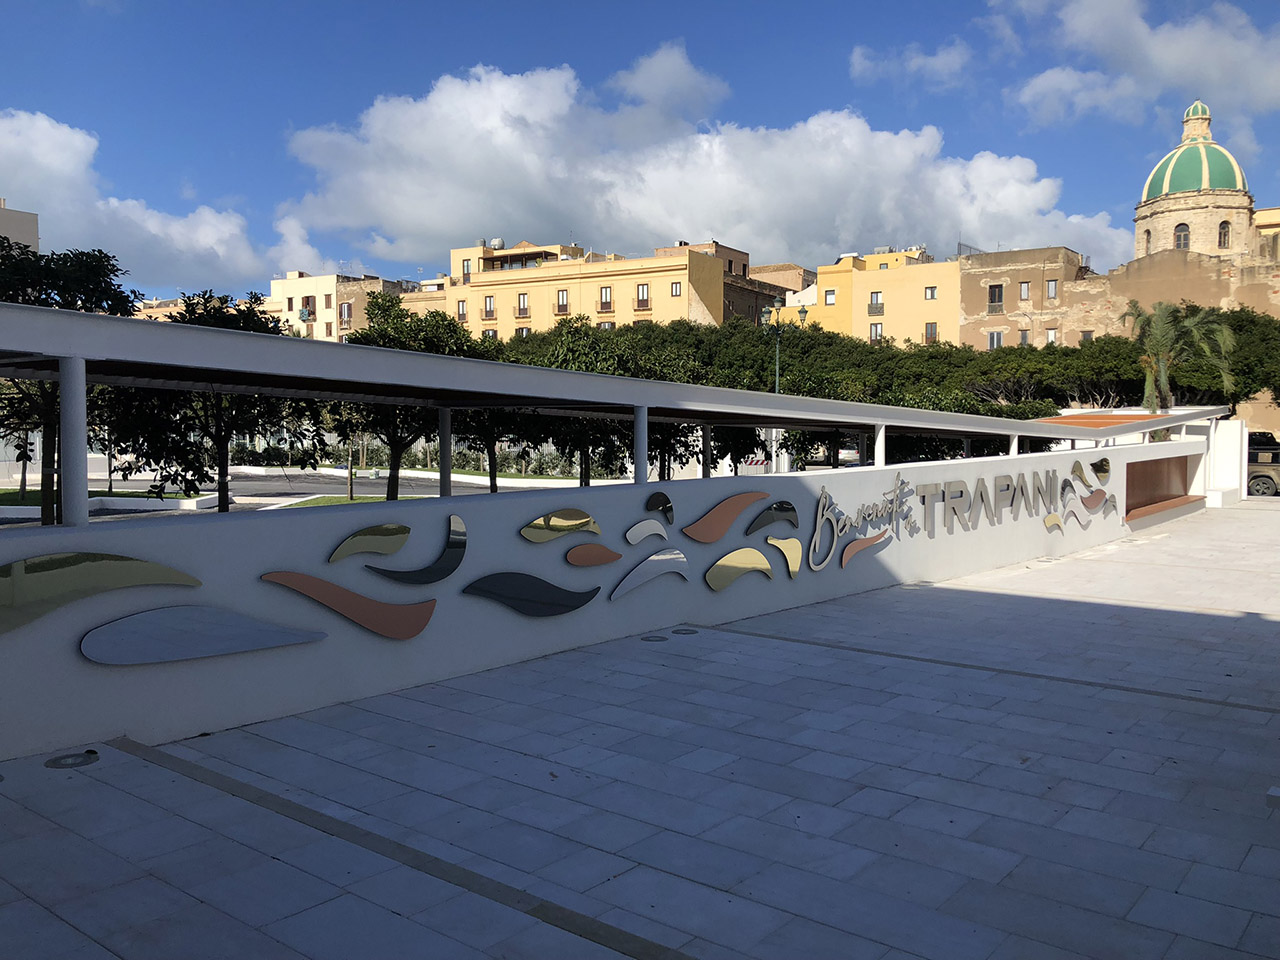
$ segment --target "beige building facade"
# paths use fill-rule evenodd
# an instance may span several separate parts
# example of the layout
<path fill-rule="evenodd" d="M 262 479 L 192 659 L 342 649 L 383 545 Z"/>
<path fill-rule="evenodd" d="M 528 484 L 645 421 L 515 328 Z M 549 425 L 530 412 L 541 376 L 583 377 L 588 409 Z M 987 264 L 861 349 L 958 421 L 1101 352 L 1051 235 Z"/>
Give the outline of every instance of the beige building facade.
<path fill-rule="evenodd" d="M 39 250 L 38 214 L 8 208 L 5 198 L 0 197 L 0 236 L 6 237 L 15 243 L 22 244 L 35 251 Z"/>
<path fill-rule="evenodd" d="M 329 341 L 344 341 L 350 333 L 367 326 L 365 307 L 370 293 L 378 292 L 407 295 L 419 289 L 414 281 L 390 280 L 371 275 L 354 276 L 335 274 L 314 276 L 301 271 L 289 271 L 284 278 L 273 279 L 264 312 L 279 318 L 285 330 L 305 338 Z"/>

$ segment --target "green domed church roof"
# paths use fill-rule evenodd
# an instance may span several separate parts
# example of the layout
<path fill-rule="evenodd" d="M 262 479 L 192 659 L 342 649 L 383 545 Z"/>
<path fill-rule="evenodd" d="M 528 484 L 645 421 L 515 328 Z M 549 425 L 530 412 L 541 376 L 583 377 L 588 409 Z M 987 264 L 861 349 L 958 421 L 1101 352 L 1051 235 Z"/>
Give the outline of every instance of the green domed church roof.
<path fill-rule="evenodd" d="M 1143 190 L 1142 201 L 1152 200 L 1171 193 L 1215 189 L 1247 191 L 1248 187 L 1243 170 L 1229 151 L 1213 141 L 1209 129 L 1211 117 L 1208 107 L 1198 99 L 1185 111 L 1183 120 L 1184 130 L 1182 142 L 1156 165 L 1147 179 Z"/>

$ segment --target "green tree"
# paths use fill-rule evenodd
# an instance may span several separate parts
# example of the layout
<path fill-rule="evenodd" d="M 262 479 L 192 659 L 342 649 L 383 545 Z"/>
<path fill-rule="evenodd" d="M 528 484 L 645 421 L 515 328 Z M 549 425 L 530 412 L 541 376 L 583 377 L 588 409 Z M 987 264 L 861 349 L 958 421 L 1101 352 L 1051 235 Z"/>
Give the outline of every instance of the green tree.
<path fill-rule="evenodd" d="M 134 302 L 142 297 L 137 291 L 126 292 L 118 281 L 127 274 L 113 255 L 99 249 L 86 251 L 72 250 L 42 254 L 0 235 L 0 302 L 14 303 L 130 317 L 135 311 Z M 19 461 L 25 464 L 32 460 L 31 433 L 39 431 L 41 448 L 41 523 L 56 523 L 60 510 L 55 468 L 57 460 L 59 421 L 58 388 L 55 382 L 28 380 L 7 380 L 0 392 L 0 435 L 15 446 Z"/>
<path fill-rule="evenodd" d="M 324 447 L 323 433 L 318 427 L 321 411 L 318 403 L 211 390 L 186 392 L 114 388 L 106 407 L 111 411 L 109 427 L 118 450 L 129 457 L 121 469 L 122 476 L 155 470 L 156 477 L 151 490 L 159 497 L 171 486 L 191 495 L 212 480 L 216 482 L 219 512 L 228 512 L 230 505 L 229 467 L 231 446 L 236 437 L 254 438 L 262 436 L 297 453 L 301 464 L 314 468 Z M 281 336 L 280 320 L 263 313 L 263 296 L 252 292 L 242 303 L 207 290 L 183 297 L 181 311 L 167 315 L 171 323 Z"/>
<path fill-rule="evenodd" d="M 1170 377 L 1178 366 L 1197 358 L 1210 365 L 1219 377 L 1224 392 L 1230 392 L 1234 385 L 1229 362 L 1235 343 L 1234 333 L 1217 312 L 1187 304 L 1180 308 L 1163 302 L 1157 303 L 1148 312 L 1135 300 L 1131 300 L 1121 318 L 1130 322 L 1139 351 L 1139 361 L 1145 376 L 1143 404 L 1149 411 L 1167 410 L 1175 404 Z"/>

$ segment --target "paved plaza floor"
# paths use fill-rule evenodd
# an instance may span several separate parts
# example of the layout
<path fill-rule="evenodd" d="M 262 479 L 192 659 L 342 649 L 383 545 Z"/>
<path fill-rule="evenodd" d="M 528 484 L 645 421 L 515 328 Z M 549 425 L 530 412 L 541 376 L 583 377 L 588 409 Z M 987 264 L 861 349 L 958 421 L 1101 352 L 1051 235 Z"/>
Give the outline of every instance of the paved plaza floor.
<path fill-rule="evenodd" d="M 1253 502 L 1172 521 L 1102 548 L 936 584 L 894 587 L 718 626 L 693 624 L 154 748 L 124 740 L 69 749 L 91 765 L 51 770 L 44 755 L 0 764 L 0 953 L 7 960 L 258 958 L 784 958 L 788 960 L 1062 960 L 1066 957 L 1191 960 L 1280 956 L 1280 812 L 1266 802 L 1280 775 L 1280 503 Z"/>

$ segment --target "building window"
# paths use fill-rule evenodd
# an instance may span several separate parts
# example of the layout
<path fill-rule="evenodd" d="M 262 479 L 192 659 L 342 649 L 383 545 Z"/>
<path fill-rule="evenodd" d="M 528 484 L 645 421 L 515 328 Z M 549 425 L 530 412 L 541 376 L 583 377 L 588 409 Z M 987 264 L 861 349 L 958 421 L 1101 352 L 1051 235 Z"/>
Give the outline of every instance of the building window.
<path fill-rule="evenodd" d="M 748 264 L 743 263 L 741 267 L 741 275 L 744 277 L 748 277 Z"/>
<path fill-rule="evenodd" d="M 734 262 L 731 258 L 727 260 L 728 266 L 728 271 L 731 275 L 734 271 Z"/>
<path fill-rule="evenodd" d="M 924 289 L 924 299 L 929 300 L 937 300 L 937 286 L 926 286 Z"/>
<path fill-rule="evenodd" d="M 1054 328 L 1050 328 L 1046 330 L 1046 342 L 1049 344 L 1056 344 L 1058 331 Z"/>
<path fill-rule="evenodd" d="M 567 315 L 569 311 L 569 302 L 568 295 L 569 291 L 566 289 L 559 289 L 557 292 L 557 298 L 555 311 L 557 315 Z"/>
<path fill-rule="evenodd" d="M 464 259 L 462 262 L 462 274 L 465 282 L 470 277 L 471 271 L 471 259 Z"/>
<path fill-rule="evenodd" d="M 343 302 L 339 304 L 339 319 L 341 320 L 350 321 L 352 317 L 352 302 Z"/>
<path fill-rule="evenodd" d="M 301 300 L 300 318 L 305 321 L 310 322 L 314 321 L 316 309 L 316 300 L 315 296 L 303 296 Z"/>
<path fill-rule="evenodd" d="M 519 293 L 516 311 L 517 318 L 525 318 L 529 316 L 528 301 L 528 297 L 527 293 Z"/>
<path fill-rule="evenodd" d="M 490 295 L 484 297 L 484 304 L 483 319 L 487 320 L 491 320 L 495 319 L 494 296 Z"/>
<path fill-rule="evenodd" d="M 881 262 L 878 269 L 885 270 L 889 268 L 889 264 L 886 262 Z"/>
<path fill-rule="evenodd" d="M 994 350 L 1003 346 L 1003 331 L 988 331 L 988 350 Z"/>
<path fill-rule="evenodd" d="M 325 327 L 325 333 L 326 339 L 331 339 L 333 336 L 333 322 L 326 322 Z"/>
<path fill-rule="evenodd" d="M 1056 299 L 1058 296 L 1058 279 L 1049 279 L 1046 283 L 1046 294 L 1048 299 Z"/>
<path fill-rule="evenodd" d="M 671 297 L 680 297 L 682 294 L 682 285 L 680 281 L 671 282 Z"/>
<path fill-rule="evenodd" d="M 836 302 L 836 291 L 833 289 L 824 290 L 824 304 L 828 306 L 833 306 Z"/>
<path fill-rule="evenodd" d="M 1001 314 L 1004 312 L 1003 307 L 1003 284 L 990 284 L 988 288 L 988 314 Z"/>
<path fill-rule="evenodd" d="M 646 310 L 650 309 L 649 289 L 649 284 L 645 283 L 637 284 L 637 288 L 635 309 L 640 310 Z"/>
<path fill-rule="evenodd" d="M 1226 249 L 1230 247 L 1230 223 L 1227 221 L 1222 221 L 1219 226 L 1218 233 L 1218 247 L 1221 249 Z"/>
<path fill-rule="evenodd" d="M 1021 281 L 1019 284 L 1019 299 L 1023 301 L 1030 299 L 1030 281 Z"/>
<path fill-rule="evenodd" d="M 1185 223 L 1178 223 L 1174 229 L 1174 245 L 1175 249 L 1186 250 L 1190 248 L 1189 226 Z"/>
<path fill-rule="evenodd" d="M 457 318 L 459 322 L 466 323 L 467 321 L 467 301 L 463 300 L 459 300 L 457 303 Z"/>
<path fill-rule="evenodd" d="M 515 336 L 519 338 L 525 338 L 529 336 L 531 332 L 531 328 L 527 326 L 516 327 Z"/>
<path fill-rule="evenodd" d="M 1019 332 L 1019 341 L 1020 345 L 1027 345 L 1029 342 L 1029 330 L 1025 329 L 1021 329 Z"/>
<path fill-rule="evenodd" d="M 598 312 L 613 312 L 613 307 L 611 286 L 602 286 L 600 289 L 600 297 L 598 305 Z"/>
<path fill-rule="evenodd" d="M 1144 236 L 1144 255 L 1149 255 L 1151 252 L 1151 247 L 1152 235 L 1150 230 L 1146 230 Z"/>
<path fill-rule="evenodd" d="M 882 304 L 882 291 L 874 291 L 870 293 L 870 304 Z"/>
<path fill-rule="evenodd" d="M 324 305 L 326 310 L 332 309 L 332 294 L 325 294 L 325 301 Z"/>
<path fill-rule="evenodd" d="M 924 332 L 924 342 L 927 344 L 933 344 L 937 343 L 938 338 L 936 322 L 925 323 Z"/>
<path fill-rule="evenodd" d="M 286 310 L 291 313 L 294 309 L 294 297 L 288 297 L 286 303 Z"/>
<path fill-rule="evenodd" d="M 870 323 L 869 330 L 869 342 L 874 345 L 880 342 L 883 337 L 883 324 L 880 322 Z"/>
<path fill-rule="evenodd" d="M 1081 342 L 1089 342 L 1093 340 L 1093 330 L 1085 330 L 1081 332 Z"/>
<path fill-rule="evenodd" d="M 349 335 L 343 334 L 340 338 L 340 342 L 347 343 L 349 339 Z"/>
<path fill-rule="evenodd" d="M 482 339 L 496 339 L 497 335 L 497 330 L 494 328 L 490 328 L 482 330 Z"/>
<path fill-rule="evenodd" d="M 616 325 L 614 321 L 600 321 L 597 325 L 600 330 L 613 331 Z"/>

